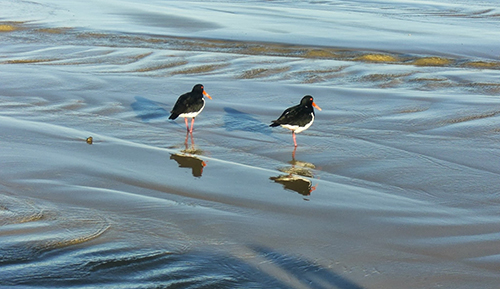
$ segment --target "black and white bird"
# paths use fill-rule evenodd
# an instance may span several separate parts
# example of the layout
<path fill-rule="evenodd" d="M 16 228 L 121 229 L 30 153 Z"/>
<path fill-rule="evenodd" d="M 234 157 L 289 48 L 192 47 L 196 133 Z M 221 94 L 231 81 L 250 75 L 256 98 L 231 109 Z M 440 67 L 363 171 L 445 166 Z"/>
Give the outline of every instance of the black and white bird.
<path fill-rule="evenodd" d="M 288 129 L 292 131 L 293 138 L 295 147 L 297 147 L 296 136 L 295 134 L 303 131 L 307 129 L 311 126 L 314 121 L 315 115 L 313 107 L 314 107 L 321 111 L 320 107 L 314 103 L 312 96 L 306 94 L 301 100 L 300 104 L 286 109 L 282 114 L 277 120 L 272 121 L 271 127 L 281 126 Z"/>
<path fill-rule="evenodd" d="M 186 126 L 188 132 L 192 133 L 194 124 L 195 118 L 205 107 L 205 100 L 203 96 L 205 96 L 212 100 L 210 95 L 204 90 L 204 86 L 201 84 L 197 84 L 193 87 L 192 91 L 181 95 L 177 100 L 171 112 L 169 119 L 175 120 L 178 117 L 184 117 Z M 188 118 L 191 118 L 191 128 L 189 128 L 188 123 Z"/>

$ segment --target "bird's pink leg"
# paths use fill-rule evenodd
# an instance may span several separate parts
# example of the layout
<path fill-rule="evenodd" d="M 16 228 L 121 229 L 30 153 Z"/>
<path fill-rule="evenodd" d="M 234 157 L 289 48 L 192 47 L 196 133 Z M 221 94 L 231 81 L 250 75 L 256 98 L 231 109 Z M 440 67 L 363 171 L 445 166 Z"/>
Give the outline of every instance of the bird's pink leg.
<path fill-rule="evenodd" d="M 185 141 L 185 149 L 187 152 L 188 148 L 188 141 L 189 133 L 187 130 Z"/>
<path fill-rule="evenodd" d="M 189 132 L 192 133 L 193 132 L 193 128 L 195 120 L 195 119 L 193 116 L 191 123 L 191 128 Z"/>
<path fill-rule="evenodd" d="M 297 147 L 296 136 L 294 131 L 292 131 L 292 134 L 295 147 Z"/>
<path fill-rule="evenodd" d="M 189 131 L 189 127 L 187 118 L 185 118 L 185 122 L 187 130 L 188 131 Z"/>

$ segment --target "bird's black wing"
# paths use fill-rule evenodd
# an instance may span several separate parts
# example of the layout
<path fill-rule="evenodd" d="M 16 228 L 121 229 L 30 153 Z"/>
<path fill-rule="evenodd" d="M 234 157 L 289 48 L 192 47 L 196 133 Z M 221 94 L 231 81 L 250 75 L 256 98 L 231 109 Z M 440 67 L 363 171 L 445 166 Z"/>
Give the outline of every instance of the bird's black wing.
<path fill-rule="evenodd" d="M 306 113 L 304 113 L 304 108 L 299 105 L 288 108 L 284 111 L 280 117 L 276 120 L 272 121 L 273 123 L 269 126 L 278 126 L 282 124 L 295 125 L 300 125 L 304 123 L 308 123 L 310 120 L 310 114 Z"/>
<path fill-rule="evenodd" d="M 185 113 L 195 112 L 200 110 L 203 105 L 203 100 L 202 96 L 201 98 L 196 97 L 191 93 L 185 93 L 178 98 L 172 110 L 171 111 L 171 115 L 168 119 L 173 119 L 177 118 L 180 114 Z"/>

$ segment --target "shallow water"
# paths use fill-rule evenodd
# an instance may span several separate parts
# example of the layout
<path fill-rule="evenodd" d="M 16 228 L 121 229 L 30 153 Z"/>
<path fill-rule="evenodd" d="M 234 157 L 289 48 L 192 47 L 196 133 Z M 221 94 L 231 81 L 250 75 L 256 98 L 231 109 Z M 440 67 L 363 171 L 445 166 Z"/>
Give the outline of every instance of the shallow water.
<path fill-rule="evenodd" d="M 98 287 L 135 288 L 496 288 L 500 278 L 499 156 L 500 120 L 498 37 L 499 12 L 495 1 L 396 1 L 246 1 L 151 1 L 143 5 L 124 0 L 73 2 L 0 0 L 3 8 L 0 17 L 0 161 L 0 286 L 87 288 Z M 296 104 L 304 94 L 311 94 L 322 109 L 310 129 L 297 135 L 299 146 L 295 151 L 289 131 L 268 126 L 285 108 Z M 183 120 L 168 121 L 169 112 L 178 95 L 190 90 L 195 83 L 203 83 L 212 97 L 196 121 L 193 136 L 186 134 Z"/>

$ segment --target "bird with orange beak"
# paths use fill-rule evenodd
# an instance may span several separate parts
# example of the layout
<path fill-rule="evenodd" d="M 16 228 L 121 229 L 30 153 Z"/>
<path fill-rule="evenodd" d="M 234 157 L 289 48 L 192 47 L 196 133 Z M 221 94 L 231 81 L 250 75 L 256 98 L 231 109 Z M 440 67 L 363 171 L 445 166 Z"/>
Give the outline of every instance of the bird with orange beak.
<path fill-rule="evenodd" d="M 295 147 L 297 147 L 296 137 L 296 133 L 299 133 L 307 129 L 311 126 L 314 121 L 315 115 L 313 107 L 314 107 L 321 111 L 320 107 L 314 103 L 312 96 L 306 94 L 301 100 L 300 104 L 286 109 L 282 114 L 277 120 L 272 121 L 271 127 L 281 126 L 288 129 L 292 131 L 292 134 Z"/>
<path fill-rule="evenodd" d="M 194 124 L 195 118 L 205 107 L 205 100 L 203 96 L 205 96 L 212 100 L 210 95 L 204 90 L 204 86 L 201 84 L 197 84 L 193 87 L 192 91 L 181 95 L 177 100 L 171 112 L 169 119 L 175 120 L 178 117 L 184 117 L 186 126 L 188 132 L 192 133 Z M 191 128 L 189 128 L 188 122 L 188 118 L 191 118 Z"/>

